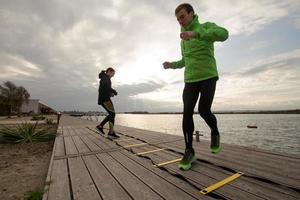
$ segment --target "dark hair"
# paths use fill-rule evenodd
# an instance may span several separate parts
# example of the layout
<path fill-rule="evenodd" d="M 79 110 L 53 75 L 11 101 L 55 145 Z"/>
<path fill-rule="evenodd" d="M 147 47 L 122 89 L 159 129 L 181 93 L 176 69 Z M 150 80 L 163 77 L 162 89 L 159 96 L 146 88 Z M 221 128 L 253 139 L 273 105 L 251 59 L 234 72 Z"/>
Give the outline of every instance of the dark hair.
<path fill-rule="evenodd" d="M 175 16 L 180 10 L 184 9 L 188 12 L 187 13 L 193 12 L 194 14 L 194 10 L 192 6 L 191 5 L 187 3 L 182 3 L 184 4 L 181 4 L 178 6 L 177 7 L 175 10 Z"/>
<path fill-rule="evenodd" d="M 101 71 L 98 76 L 100 80 L 104 75 L 105 74 L 109 72 L 114 72 L 116 71 L 112 68 L 110 67 L 105 70 L 101 70 Z"/>
<path fill-rule="evenodd" d="M 115 72 L 115 70 L 111 67 L 110 67 L 106 69 L 106 73 L 109 72 Z"/>

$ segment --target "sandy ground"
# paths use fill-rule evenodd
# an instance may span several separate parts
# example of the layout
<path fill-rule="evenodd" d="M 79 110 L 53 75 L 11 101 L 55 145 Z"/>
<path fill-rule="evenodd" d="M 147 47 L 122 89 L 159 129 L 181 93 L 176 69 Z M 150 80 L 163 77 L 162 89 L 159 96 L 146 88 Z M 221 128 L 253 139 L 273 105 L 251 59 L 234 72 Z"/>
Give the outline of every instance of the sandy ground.
<path fill-rule="evenodd" d="M 53 145 L 54 142 L 44 142 L 46 143 L 20 144 L 0 144 L 0 199 L 7 200 L 16 200 L 23 199 L 24 195 L 26 192 L 35 190 L 39 188 L 44 188 L 45 181 L 51 156 Z M 20 120 L 20 118 L 9 119 L 10 123 L 6 126 L 16 126 L 10 122 L 15 122 Z M 0 124 L 0 128 L 5 124 Z M 22 118 L 23 121 L 27 118 Z"/>
<path fill-rule="evenodd" d="M 43 188 L 45 181 L 51 156 L 53 143 L 49 143 L 22 144 L 11 145 L 13 144 L 0 144 L 0 195 L 1 199 L 6 200 L 12 200 L 23 199 L 24 195 L 27 191 L 31 191 L 39 188 Z"/>

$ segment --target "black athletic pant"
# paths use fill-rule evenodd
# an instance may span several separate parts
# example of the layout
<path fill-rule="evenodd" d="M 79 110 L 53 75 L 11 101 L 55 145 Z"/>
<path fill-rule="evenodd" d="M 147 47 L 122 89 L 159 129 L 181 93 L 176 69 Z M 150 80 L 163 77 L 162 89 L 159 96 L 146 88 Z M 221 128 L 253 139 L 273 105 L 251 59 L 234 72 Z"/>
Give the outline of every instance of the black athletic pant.
<path fill-rule="evenodd" d="M 193 118 L 194 108 L 198 100 L 199 94 L 201 94 L 198 105 L 198 110 L 200 115 L 205 121 L 211 129 L 211 134 L 219 134 L 217 126 L 217 122 L 216 118 L 211 111 L 211 107 L 213 100 L 216 86 L 216 82 L 218 79 L 217 77 L 215 78 L 209 79 L 202 81 L 190 83 L 185 83 L 183 94 L 184 111 L 183 118 L 183 133 L 185 138 L 186 148 L 188 149 L 192 149 L 194 126 Z"/>
<path fill-rule="evenodd" d="M 113 131 L 114 124 L 115 120 L 115 112 L 113 104 L 111 100 L 107 101 L 106 101 L 102 103 L 101 102 L 101 106 L 108 112 L 108 116 L 106 116 L 102 122 L 99 124 L 103 127 L 107 122 L 109 122 L 109 126 L 111 131 Z"/>

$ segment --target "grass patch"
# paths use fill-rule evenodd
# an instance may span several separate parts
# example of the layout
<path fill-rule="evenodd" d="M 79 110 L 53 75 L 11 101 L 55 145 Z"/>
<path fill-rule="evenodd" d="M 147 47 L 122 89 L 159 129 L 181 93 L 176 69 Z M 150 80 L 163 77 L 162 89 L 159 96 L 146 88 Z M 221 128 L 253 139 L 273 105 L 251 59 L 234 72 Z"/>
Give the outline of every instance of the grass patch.
<path fill-rule="evenodd" d="M 30 119 L 33 121 L 36 121 L 45 120 L 45 117 L 43 116 L 34 116 Z"/>
<path fill-rule="evenodd" d="M 51 141 L 55 139 L 55 131 L 51 130 L 52 128 L 53 130 L 53 126 L 39 127 L 38 126 L 38 122 L 37 122 L 33 124 L 25 122 L 15 127 L 4 127 L 0 129 L 0 142 L 3 143 L 25 143 L 42 142 L 46 142 Z"/>
<path fill-rule="evenodd" d="M 54 120 L 52 119 L 47 118 L 46 120 L 46 124 L 49 125 L 50 125 L 54 124 Z"/>
<path fill-rule="evenodd" d="M 43 196 L 43 195 L 45 192 L 45 190 L 43 189 L 36 189 L 38 190 L 26 192 L 24 196 L 24 199 L 27 200 L 42 200 Z"/>

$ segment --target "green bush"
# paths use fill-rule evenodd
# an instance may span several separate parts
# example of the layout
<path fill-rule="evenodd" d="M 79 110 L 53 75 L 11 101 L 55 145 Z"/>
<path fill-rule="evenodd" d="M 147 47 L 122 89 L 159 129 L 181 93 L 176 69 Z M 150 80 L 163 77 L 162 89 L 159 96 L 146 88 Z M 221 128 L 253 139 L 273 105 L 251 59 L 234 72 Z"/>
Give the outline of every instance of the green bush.
<path fill-rule="evenodd" d="M 43 196 L 43 194 L 46 192 L 42 189 L 36 189 L 38 190 L 26 192 L 25 196 L 24 197 L 25 200 L 42 200 Z"/>
<path fill-rule="evenodd" d="M 54 120 L 52 119 L 47 118 L 46 120 L 46 124 L 49 125 L 50 125 L 54 124 Z"/>
<path fill-rule="evenodd" d="M 30 119 L 34 121 L 44 120 L 46 118 L 43 116 L 34 116 Z"/>
<path fill-rule="evenodd" d="M 45 142 L 50 141 L 55 139 L 55 133 L 49 130 L 53 127 L 39 128 L 37 127 L 38 123 L 36 122 L 35 124 L 25 123 L 23 123 L 14 127 L 8 128 L 10 127 L 4 127 L 0 129 L 0 142 L 5 143 L 26 143 L 41 142 Z"/>

